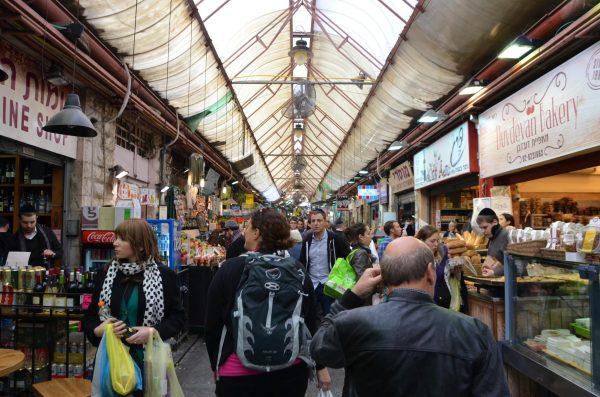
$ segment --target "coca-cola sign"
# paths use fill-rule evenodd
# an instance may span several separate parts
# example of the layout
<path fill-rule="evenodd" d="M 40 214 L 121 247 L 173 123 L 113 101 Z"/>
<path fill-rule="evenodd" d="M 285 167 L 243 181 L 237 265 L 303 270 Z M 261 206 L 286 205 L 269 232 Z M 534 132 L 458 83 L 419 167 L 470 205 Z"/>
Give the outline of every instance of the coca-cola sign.
<path fill-rule="evenodd" d="M 116 235 L 114 231 L 103 231 L 92 230 L 88 231 L 83 231 L 82 238 L 82 244 L 112 244 L 116 239 Z"/>

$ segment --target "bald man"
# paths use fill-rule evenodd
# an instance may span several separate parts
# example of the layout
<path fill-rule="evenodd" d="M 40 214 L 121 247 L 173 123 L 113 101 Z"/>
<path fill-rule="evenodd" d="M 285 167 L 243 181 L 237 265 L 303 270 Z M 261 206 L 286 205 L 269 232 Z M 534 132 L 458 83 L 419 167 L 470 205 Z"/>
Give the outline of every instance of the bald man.
<path fill-rule="evenodd" d="M 390 242 L 379 268 L 367 269 L 354 287 L 346 292 L 340 301 L 336 301 L 312 340 L 311 355 L 316 362 L 328 367 L 346 369 L 345 396 L 479 396 L 492 397 L 509 396 L 498 347 L 488 327 L 477 319 L 438 306 L 432 301 L 436 277 L 433 253 L 424 243 L 412 237 L 402 237 Z M 386 288 L 387 303 L 374 306 L 363 306 L 365 300 L 369 298 L 381 282 Z"/>

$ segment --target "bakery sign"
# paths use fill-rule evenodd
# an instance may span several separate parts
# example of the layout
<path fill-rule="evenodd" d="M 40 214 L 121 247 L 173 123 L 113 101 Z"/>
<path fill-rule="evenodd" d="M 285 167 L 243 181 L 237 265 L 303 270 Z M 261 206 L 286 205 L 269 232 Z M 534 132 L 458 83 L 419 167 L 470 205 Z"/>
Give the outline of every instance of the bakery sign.
<path fill-rule="evenodd" d="M 481 177 L 491 177 L 526 168 L 600 148 L 600 114 L 598 110 L 600 103 L 600 44 L 599 42 L 515 93 L 479 116 L 480 133 L 479 138 Z"/>
<path fill-rule="evenodd" d="M 426 148 L 415 154 L 413 159 L 414 169 L 415 189 L 419 189 L 431 185 L 462 175 L 478 171 L 477 156 L 477 137 L 473 123 L 466 122 L 461 125 Z"/>
<path fill-rule="evenodd" d="M 412 168 L 410 161 L 406 161 L 401 164 L 390 171 L 388 181 L 390 194 L 394 194 L 414 187 L 414 180 Z"/>
<path fill-rule="evenodd" d="M 0 66 L 8 75 L 8 79 L 0 83 L 0 129 L 2 136 L 52 152 L 72 158 L 76 158 L 77 152 L 77 137 L 53 133 L 42 130 L 48 119 L 61 110 L 65 101 L 67 90 L 53 85 L 44 78 L 41 66 L 3 42 L 0 42 Z"/>

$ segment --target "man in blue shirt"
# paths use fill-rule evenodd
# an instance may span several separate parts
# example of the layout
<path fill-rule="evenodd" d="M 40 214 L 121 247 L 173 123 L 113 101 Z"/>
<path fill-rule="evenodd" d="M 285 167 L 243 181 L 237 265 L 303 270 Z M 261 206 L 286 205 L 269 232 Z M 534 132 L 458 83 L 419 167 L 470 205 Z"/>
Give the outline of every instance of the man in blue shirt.
<path fill-rule="evenodd" d="M 379 244 L 379 248 L 378 252 L 380 262 L 383 258 L 385 249 L 391 241 L 402 236 L 403 231 L 398 221 L 387 221 L 384 225 L 384 231 L 386 235 Z"/>
<path fill-rule="evenodd" d="M 309 219 L 311 230 L 304 235 L 300 258 L 300 262 L 304 264 L 313 283 L 317 299 L 322 307 L 324 314 L 329 313 L 329 307 L 334 300 L 323 294 L 323 287 L 336 260 L 340 257 L 345 257 L 350 253 L 350 249 L 349 245 L 332 231 L 326 230 L 325 216 L 324 210 L 318 209 L 310 212 Z"/>

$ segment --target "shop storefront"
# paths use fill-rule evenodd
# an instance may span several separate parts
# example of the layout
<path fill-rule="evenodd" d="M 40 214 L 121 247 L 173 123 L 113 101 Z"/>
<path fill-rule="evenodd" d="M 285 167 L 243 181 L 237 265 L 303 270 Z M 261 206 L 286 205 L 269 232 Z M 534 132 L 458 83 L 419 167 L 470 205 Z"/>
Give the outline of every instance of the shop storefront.
<path fill-rule="evenodd" d="M 478 197 L 478 187 L 477 134 L 474 124 L 470 122 L 465 122 L 414 156 L 415 188 L 419 203 L 418 220 L 434 225 L 442 230 L 447 230 L 448 224 L 452 221 L 457 222 L 460 229 L 465 229 L 472 212 L 473 198 Z"/>
<path fill-rule="evenodd" d="M 389 182 L 389 190 L 390 194 L 393 198 L 393 205 L 390 205 L 390 211 L 395 211 L 397 220 L 401 221 L 404 219 L 415 215 L 415 202 L 414 181 L 413 168 L 410 161 L 405 161 L 390 171 Z"/>
<path fill-rule="evenodd" d="M 2 83 L 3 90 L 0 94 L 0 187 L 0 215 L 11 221 L 11 231 L 16 231 L 19 224 L 18 220 L 19 208 L 26 204 L 33 205 L 37 209 L 39 223 L 52 229 L 60 242 L 64 241 L 63 230 L 63 210 L 69 199 L 69 178 L 64 178 L 77 155 L 77 137 L 55 134 L 41 130 L 45 122 L 63 106 L 67 90 L 53 85 L 43 77 L 39 66 L 26 56 L 4 42 L 0 42 L 0 58 L 9 71 L 9 79 Z"/>
<path fill-rule="evenodd" d="M 592 226 L 600 211 L 600 137 L 598 107 L 600 103 L 600 80 L 598 72 L 600 63 L 600 44 L 595 44 L 502 101 L 480 115 L 480 176 L 493 184 L 510 186 L 517 231 L 512 234 L 518 244 L 534 244 L 520 239 L 519 235 L 529 235 L 541 242 L 540 246 L 526 254 L 506 250 L 505 277 L 515 288 L 505 285 L 506 341 L 503 345 L 503 355 L 511 380 L 515 372 L 525 375 L 536 388 L 540 385 L 559 395 L 597 395 L 595 390 L 600 380 L 598 345 L 600 334 L 589 324 L 599 324 L 594 308 L 599 298 L 597 277 L 587 277 L 587 270 L 597 270 L 600 249 L 595 238 L 600 231 Z"/>

